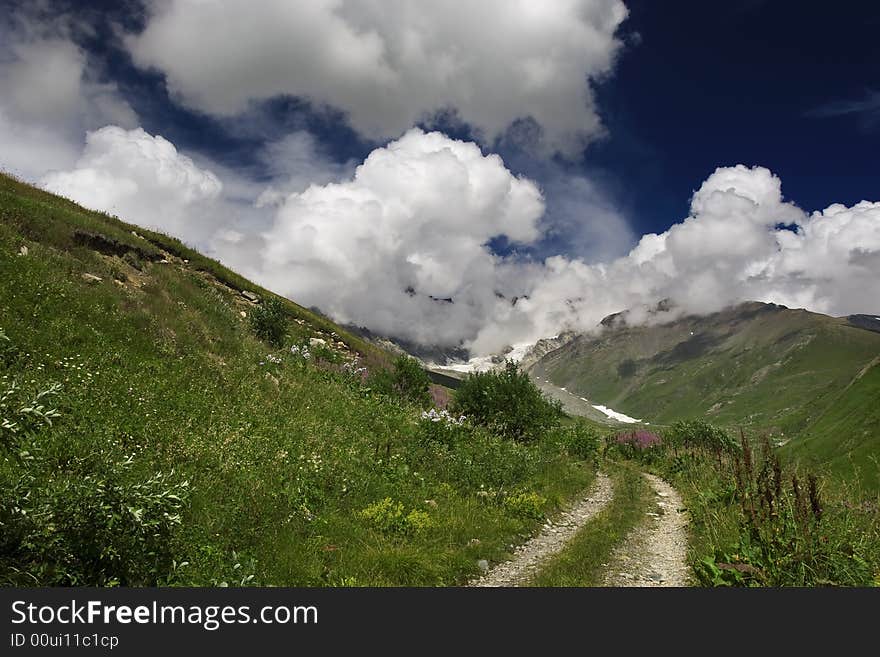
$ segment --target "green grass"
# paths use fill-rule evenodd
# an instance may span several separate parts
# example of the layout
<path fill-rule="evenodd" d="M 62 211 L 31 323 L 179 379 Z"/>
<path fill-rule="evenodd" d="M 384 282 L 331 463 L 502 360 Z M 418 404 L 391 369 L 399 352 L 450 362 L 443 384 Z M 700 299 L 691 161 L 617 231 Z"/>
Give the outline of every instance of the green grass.
<path fill-rule="evenodd" d="M 609 562 L 613 551 L 639 523 L 645 519 L 645 513 L 650 507 L 650 487 L 640 473 L 639 469 L 630 464 L 607 461 L 605 467 L 612 477 L 614 494 L 612 501 L 586 524 L 568 544 L 544 566 L 531 582 L 532 586 L 600 586 L 607 568 L 602 565 Z"/>
<path fill-rule="evenodd" d="M 0 433 L 0 581 L 4 584 L 82 584 L 445 585 L 462 583 L 478 573 L 478 559 L 499 560 L 540 525 L 542 519 L 518 513 L 504 500 L 526 492 L 543 499 L 540 515 L 554 513 L 591 480 L 595 465 L 570 457 L 564 445 L 549 439 L 522 445 L 474 428 L 452 445 L 428 441 L 418 407 L 376 391 L 342 367 L 347 363 L 375 371 L 391 361 L 389 355 L 286 299 L 286 335 L 280 348 L 256 339 L 247 316 L 253 308 L 238 292 L 251 289 L 266 299 L 271 294 L 171 238 L 131 226 L 0 175 L 0 330 L 8 339 L 0 339 L 0 396 L 10 393 L 1 412 L 20 427 Z M 388 497 L 414 520 L 389 530 L 361 512 Z M 76 240 L 76 230 L 97 234 L 139 254 L 137 258 L 99 252 Z M 58 409 L 51 425 L 24 411 L 31 399 L 57 382 L 61 390 L 43 397 L 44 410 Z M 306 361 L 289 351 L 317 336 L 330 346 Z M 84 273 L 100 276 L 101 282 L 86 282 Z"/>
<path fill-rule="evenodd" d="M 801 462 L 814 468 L 820 468 L 842 481 L 848 480 L 870 491 L 880 491 L 880 446 L 877 439 L 880 434 L 880 364 L 875 362 L 863 371 L 797 439 L 786 444 L 781 453 L 788 459 Z"/>
<path fill-rule="evenodd" d="M 696 582 L 702 585 L 777 586 L 871 586 L 880 582 L 880 521 L 877 511 L 880 500 L 875 492 L 866 491 L 853 482 L 845 482 L 805 468 L 801 464 L 773 466 L 773 452 L 768 443 L 750 446 L 751 469 L 746 467 L 742 450 L 720 455 L 711 450 L 675 446 L 668 440 L 648 458 L 634 461 L 670 482 L 681 495 L 689 514 L 688 560 Z M 814 514 L 808 491 L 811 474 L 815 479 L 819 517 Z M 799 494 L 795 494 L 792 477 L 797 477 Z M 745 569 L 739 574 L 733 567 Z"/>

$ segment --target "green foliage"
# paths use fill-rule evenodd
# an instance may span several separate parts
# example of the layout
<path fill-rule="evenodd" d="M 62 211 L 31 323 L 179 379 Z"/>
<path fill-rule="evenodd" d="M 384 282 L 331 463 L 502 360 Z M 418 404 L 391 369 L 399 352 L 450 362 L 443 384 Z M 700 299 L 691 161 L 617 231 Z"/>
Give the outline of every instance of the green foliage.
<path fill-rule="evenodd" d="M 503 505 L 505 509 L 515 516 L 528 519 L 538 520 L 542 520 L 545 515 L 544 511 L 547 501 L 545 498 L 533 492 L 524 492 L 516 494 L 510 495 L 504 498 Z"/>
<path fill-rule="evenodd" d="M 274 346 L 278 347 L 282 345 L 286 334 L 286 316 L 284 306 L 280 300 L 273 297 L 264 300 L 250 311 L 251 328 L 256 336 Z"/>
<path fill-rule="evenodd" d="M 624 458 L 636 460 L 645 465 L 653 464 L 665 454 L 667 446 L 660 436 L 650 431 L 641 428 L 633 430 L 617 432 L 606 437 L 608 447 Z"/>
<path fill-rule="evenodd" d="M 359 514 L 361 518 L 365 519 L 382 532 L 392 534 L 410 534 L 423 532 L 432 527 L 433 523 L 429 514 L 423 511 L 415 509 L 406 514 L 403 503 L 392 500 L 389 496 L 361 510 Z"/>
<path fill-rule="evenodd" d="M 548 400 L 515 361 L 506 361 L 505 366 L 501 371 L 480 372 L 469 375 L 456 392 L 453 407 L 454 412 L 464 414 L 473 422 L 483 426 L 505 438 L 526 442 L 540 439 L 551 429 L 559 424 L 561 413 L 561 406 L 559 402 Z"/>
<path fill-rule="evenodd" d="M 420 418 L 418 435 L 422 441 L 438 443 L 451 447 L 471 437 L 472 430 L 463 416 L 456 417 L 443 410 L 432 409 L 428 411 L 423 411 Z"/>
<path fill-rule="evenodd" d="M 8 585 L 57 585 L 80 586 L 154 585 L 167 575 L 172 561 L 171 538 L 181 519 L 180 512 L 186 501 L 189 483 L 177 480 L 173 474 L 156 473 L 143 480 L 131 474 L 133 459 L 104 452 L 83 457 L 73 454 L 59 436 L 39 435 L 41 429 L 51 426 L 51 418 L 60 417 L 56 410 L 46 411 L 33 403 L 25 411 L 23 420 L 13 423 L 17 439 L 14 445 L 6 444 L 2 454 L 5 465 L 0 470 L 0 487 L 5 493 L 0 499 L 0 563 Z M 56 388 L 50 388 L 37 397 L 58 393 Z"/>
<path fill-rule="evenodd" d="M 0 330 L 0 367 L 8 367 L 12 365 L 19 356 L 19 352 L 12 341 L 5 333 L 1 327 Z"/>
<path fill-rule="evenodd" d="M 431 396 L 429 391 L 430 379 L 417 360 L 402 354 L 396 358 L 391 369 L 379 369 L 372 372 L 368 380 L 368 386 L 384 395 L 395 397 L 424 408 L 431 404 Z"/>
<path fill-rule="evenodd" d="M 553 429 L 550 434 L 551 438 L 559 443 L 569 455 L 580 460 L 598 462 L 603 442 L 603 436 L 598 429 L 582 421 L 576 421 L 570 424 Z"/>
<path fill-rule="evenodd" d="M 4 447 L 11 448 L 16 446 L 21 437 L 32 434 L 45 425 L 51 426 L 54 420 L 61 415 L 56 408 L 47 408 L 50 399 L 58 394 L 61 387 L 59 383 L 54 383 L 30 396 L 24 396 L 21 390 L 14 381 L 9 381 L 0 390 L 0 448 Z"/>
<path fill-rule="evenodd" d="M 716 452 L 736 453 L 739 448 L 736 441 L 723 429 L 702 420 L 677 421 L 663 434 L 667 444 L 673 447 L 681 447 L 687 450 L 705 450 Z"/>
<path fill-rule="evenodd" d="M 822 498 L 817 477 L 810 475 L 802 482 L 796 473 L 786 473 L 765 436 L 761 457 L 757 459 L 752 456 L 750 447 L 743 438 L 742 457 L 735 457 L 732 466 L 735 483 L 735 500 L 739 504 L 741 532 L 739 541 L 731 547 L 724 546 L 714 554 L 728 560 L 742 582 L 768 586 L 797 586 L 831 584 L 842 585 L 868 585 L 873 577 L 871 559 L 876 567 L 876 547 L 869 542 L 877 536 L 866 527 L 855 525 L 847 507 L 829 508 Z"/>
<path fill-rule="evenodd" d="M 785 468 L 765 437 L 758 455 L 744 437 L 738 449 L 721 452 L 705 448 L 705 442 L 693 440 L 666 453 L 656 466 L 682 492 L 692 518 L 696 536 L 691 550 L 693 570 L 698 582 L 707 586 L 805 586 L 828 585 L 862 586 L 870 585 L 880 566 L 880 525 L 876 515 L 877 501 L 860 501 L 855 491 L 826 486 L 816 477 Z"/>

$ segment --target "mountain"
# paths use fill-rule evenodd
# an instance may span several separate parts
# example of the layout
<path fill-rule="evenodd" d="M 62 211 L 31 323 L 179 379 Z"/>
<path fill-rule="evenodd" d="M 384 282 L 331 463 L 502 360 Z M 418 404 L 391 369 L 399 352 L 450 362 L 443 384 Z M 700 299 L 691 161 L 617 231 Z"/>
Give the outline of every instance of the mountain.
<path fill-rule="evenodd" d="M 880 427 L 878 423 L 880 335 L 864 314 L 842 319 L 772 304 L 749 302 L 704 316 L 686 316 L 664 322 L 661 313 L 652 318 L 656 323 L 630 325 L 625 312 L 605 319 L 596 334 L 583 334 L 543 356 L 529 371 L 576 394 L 624 413 L 660 424 L 697 416 L 718 424 L 770 431 L 793 454 L 819 461 L 845 457 L 853 450 L 877 454 L 880 447 Z"/>

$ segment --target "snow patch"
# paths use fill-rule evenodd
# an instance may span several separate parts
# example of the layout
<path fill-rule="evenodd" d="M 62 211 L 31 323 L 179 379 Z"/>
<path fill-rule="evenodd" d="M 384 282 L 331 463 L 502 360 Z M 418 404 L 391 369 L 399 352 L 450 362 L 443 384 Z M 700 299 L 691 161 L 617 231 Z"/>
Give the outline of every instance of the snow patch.
<path fill-rule="evenodd" d="M 640 423 L 641 420 L 633 418 L 622 413 L 620 413 L 603 405 L 592 405 L 594 409 L 599 411 L 606 415 L 606 416 L 624 423 Z"/>

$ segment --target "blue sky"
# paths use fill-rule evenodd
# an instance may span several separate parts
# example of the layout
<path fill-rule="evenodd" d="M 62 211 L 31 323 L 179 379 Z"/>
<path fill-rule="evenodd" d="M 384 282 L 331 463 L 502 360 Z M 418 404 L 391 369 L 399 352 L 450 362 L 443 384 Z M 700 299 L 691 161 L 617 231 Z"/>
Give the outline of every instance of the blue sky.
<path fill-rule="evenodd" d="M 366 3 L 349 0 L 296 3 L 109 1 L 42 0 L 6 3 L 0 37 L 0 166 L 88 205 L 176 234 L 277 291 L 342 318 L 409 339 L 471 346 L 483 351 L 569 327 L 587 328 L 606 312 L 670 296 L 691 310 L 710 310 L 719 304 L 756 297 L 832 313 L 855 312 L 857 282 L 877 274 L 880 207 L 875 208 L 880 167 L 880 12 L 875 3 L 738 2 L 575 0 L 553 3 Z M 735 260 L 710 265 L 690 253 L 710 254 L 727 236 L 752 246 Z M 321 284 L 345 276 L 366 285 L 346 299 Z M 382 254 L 371 266 L 360 262 L 363 252 Z M 435 306 L 434 298 L 454 298 L 454 309 Z M 815 215 L 837 203 L 848 213 Z M 815 277 L 803 262 L 808 251 L 816 264 Z M 511 311 L 512 298 L 528 299 Z"/>

